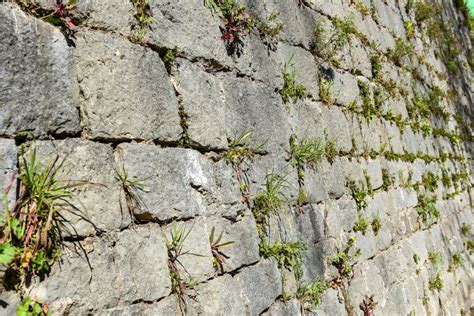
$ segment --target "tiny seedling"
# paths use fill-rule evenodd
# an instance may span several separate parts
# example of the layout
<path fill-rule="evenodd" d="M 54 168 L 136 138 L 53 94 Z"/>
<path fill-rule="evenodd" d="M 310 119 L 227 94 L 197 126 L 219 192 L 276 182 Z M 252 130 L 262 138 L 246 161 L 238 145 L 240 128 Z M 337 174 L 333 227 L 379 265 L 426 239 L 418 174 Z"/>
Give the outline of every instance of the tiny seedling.
<path fill-rule="evenodd" d="M 322 277 L 317 277 L 311 282 L 307 284 L 302 284 L 298 287 L 297 294 L 297 298 L 303 303 L 305 310 L 313 312 L 317 309 L 321 301 L 322 296 L 328 288 L 327 284 Z"/>
<path fill-rule="evenodd" d="M 216 239 L 215 236 L 215 227 L 213 227 L 210 234 L 209 239 L 211 247 L 213 258 L 213 265 L 217 273 L 224 273 L 224 268 L 225 260 L 230 258 L 222 252 L 222 249 L 226 248 L 234 244 L 234 241 L 221 242 L 223 234 L 223 230 Z"/>
<path fill-rule="evenodd" d="M 284 83 L 283 88 L 279 91 L 285 104 L 289 102 L 290 99 L 294 102 L 304 98 L 308 95 L 306 87 L 302 84 L 296 83 L 296 79 L 297 75 L 294 66 L 293 59 L 295 54 L 294 52 L 286 62 L 285 61 L 284 68 L 283 77 Z M 292 70 L 289 70 L 291 66 Z"/>
<path fill-rule="evenodd" d="M 348 183 L 349 188 L 350 188 L 352 193 L 352 197 L 353 197 L 359 210 L 366 208 L 368 204 L 366 200 L 370 193 L 369 193 L 368 189 L 358 187 L 355 182 L 356 181 L 350 180 Z"/>

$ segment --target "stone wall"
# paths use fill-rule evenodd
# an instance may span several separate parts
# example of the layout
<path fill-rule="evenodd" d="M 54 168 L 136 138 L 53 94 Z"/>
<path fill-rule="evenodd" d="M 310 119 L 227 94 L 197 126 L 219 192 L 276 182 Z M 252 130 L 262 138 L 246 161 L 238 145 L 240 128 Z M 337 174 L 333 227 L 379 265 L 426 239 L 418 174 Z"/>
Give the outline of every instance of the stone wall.
<path fill-rule="evenodd" d="M 64 210 L 64 247 L 61 259 L 44 279 L 34 277 L 21 293 L 46 303 L 57 315 L 172 315 L 184 312 L 190 315 L 296 315 L 313 312 L 319 315 L 364 315 L 361 305 L 366 301 L 365 315 L 436 315 L 468 315 L 472 299 L 472 218 L 473 95 L 472 90 L 472 45 L 466 18 L 451 0 L 440 1 L 441 12 L 432 12 L 436 5 L 402 0 L 270 0 L 246 1 L 242 20 L 257 15 L 257 26 L 238 34 L 241 41 L 235 50 L 221 38 L 226 26 L 219 13 L 197 0 L 148 0 L 152 18 L 141 34 L 134 15 L 138 9 L 127 0 L 101 1 L 81 0 L 67 14 L 77 26 L 74 30 L 44 22 L 44 16 L 55 13 L 54 1 L 0 2 L 0 188 L 14 187 L 7 193 L 10 204 L 15 201 L 14 178 L 21 146 L 35 146 L 44 162 L 55 155 L 65 159 L 60 178 L 91 183 L 75 189 L 74 209 Z M 321 160 L 307 165 L 291 163 L 290 138 L 298 144 L 310 140 L 326 149 Z M 177 267 L 181 276 L 178 286 L 170 268 L 167 239 L 181 227 L 188 232 Z M 138 180 L 144 185 L 134 206 L 115 175 L 123 168 L 130 179 Z M 21 298 L 17 291 L 2 291 L 0 314 L 13 315 Z M 268 24 L 283 27 L 273 39 L 259 27 L 277 10 L 280 14 Z M 285 88 L 297 86 L 306 92 L 285 102 Z M 213 231 L 215 240 L 222 233 L 221 242 L 234 242 L 221 250 L 209 238 Z M 262 207 L 262 197 L 272 193 L 278 204 Z M 221 269 L 215 262 L 216 250 L 226 256 Z M 327 288 L 318 300 L 318 290 L 324 282 Z M 237 146 L 232 141 L 249 131 L 244 137 Z M 443 286 L 437 290 L 433 282 L 440 278 Z M 229 157 L 245 152 L 242 160 Z M 333 259 L 338 253 L 343 267 Z M 316 295 L 308 295 L 311 284 Z M 453 263 L 460 256 L 460 267 Z"/>

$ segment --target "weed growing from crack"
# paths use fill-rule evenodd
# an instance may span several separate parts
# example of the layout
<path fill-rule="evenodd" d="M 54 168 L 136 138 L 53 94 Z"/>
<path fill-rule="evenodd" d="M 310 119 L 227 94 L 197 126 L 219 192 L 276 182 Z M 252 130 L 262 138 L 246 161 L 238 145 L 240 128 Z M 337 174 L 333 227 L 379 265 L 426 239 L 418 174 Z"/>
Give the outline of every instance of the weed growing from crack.
<path fill-rule="evenodd" d="M 253 213 L 256 220 L 257 224 L 262 231 L 264 225 L 267 224 L 268 216 L 273 215 L 278 215 L 284 211 L 284 204 L 288 202 L 286 198 L 281 191 L 284 187 L 286 182 L 286 178 L 273 173 L 266 175 L 265 186 L 264 190 L 260 192 L 255 196 L 254 201 Z"/>
<path fill-rule="evenodd" d="M 460 252 L 456 252 L 452 255 L 448 268 L 448 272 L 452 272 L 456 270 L 462 265 L 463 259 Z"/>
<path fill-rule="evenodd" d="M 429 280 L 428 286 L 429 290 L 434 291 L 440 292 L 443 288 L 444 287 L 444 283 L 440 275 L 440 273 L 437 273 L 436 275 Z"/>
<path fill-rule="evenodd" d="M 119 183 L 123 192 L 126 203 L 126 205 L 132 221 L 136 221 L 135 214 L 135 210 L 140 209 L 145 209 L 147 208 L 141 196 L 141 192 L 145 192 L 144 185 L 143 181 L 137 178 L 130 178 L 127 173 L 123 164 L 121 167 L 117 167 L 115 171 L 115 178 Z"/>
<path fill-rule="evenodd" d="M 133 27 L 136 31 L 136 33 L 130 36 L 130 40 L 140 43 L 144 41 L 145 36 L 148 29 L 151 29 L 150 25 L 153 21 L 153 12 L 150 5 L 148 0 L 130 0 L 130 3 L 134 6 L 133 16 L 137 23 Z"/>
<path fill-rule="evenodd" d="M 202 256 L 188 251 L 184 252 L 183 249 L 184 243 L 189 236 L 193 228 L 186 229 L 186 225 L 183 225 L 179 227 L 172 226 L 170 233 L 170 239 L 165 235 L 168 258 L 167 264 L 169 269 L 172 286 L 172 292 L 177 295 L 180 309 L 183 314 L 186 314 L 187 305 L 186 302 L 186 298 L 188 295 L 188 290 L 193 288 L 198 282 L 194 280 L 186 282 L 180 271 L 179 266 L 189 275 L 184 266 L 179 259 L 186 255 Z"/>
<path fill-rule="evenodd" d="M 378 303 L 376 302 L 375 301 L 373 295 L 370 296 L 366 295 L 359 307 L 362 312 L 363 310 L 364 316 L 374 316 L 374 314 L 376 307 Z"/>
<path fill-rule="evenodd" d="M 293 59 L 295 54 L 293 53 L 287 61 L 285 62 L 284 67 L 283 75 L 284 83 L 283 88 L 279 91 L 285 104 L 292 100 L 292 102 L 295 102 L 306 97 L 308 95 L 306 87 L 302 84 L 296 83 L 296 79 L 297 75 L 294 66 Z M 292 70 L 289 70 L 291 66 Z"/>
<path fill-rule="evenodd" d="M 382 224 L 380 219 L 377 215 L 372 221 L 371 223 L 372 231 L 373 231 L 375 236 L 377 236 L 379 232 L 382 227 Z"/>
<path fill-rule="evenodd" d="M 305 309 L 306 310 L 311 312 L 315 311 L 318 307 L 321 301 L 322 296 L 328 288 L 327 284 L 322 277 L 316 277 L 312 282 L 305 284 L 301 284 L 298 288 L 297 293 L 297 297 L 302 303 Z"/>
<path fill-rule="evenodd" d="M 307 138 L 301 141 L 298 141 L 296 135 L 292 134 L 289 141 L 290 147 L 288 153 L 291 166 L 297 169 L 298 177 L 302 183 L 304 177 L 305 167 L 315 168 L 322 159 L 325 153 L 325 147 L 323 141 L 319 138 Z"/>
<path fill-rule="evenodd" d="M 48 306 L 48 304 L 42 303 L 38 301 L 27 296 L 25 297 L 24 297 L 17 309 L 17 315 L 20 316 L 52 316 L 52 313 Z"/>
<path fill-rule="evenodd" d="M 358 218 L 358 220 L 354 223 L 353 227 L 353 231 L 362 233 L 362 235 L 366 235 L 365 234 L 370 225 L 370 221 L 363 217 L 363 215 L 359 213 Z"/>
<path fill-rule="evenodd" d="M 420 197 L 419 198 L 419 204 L 416 208 L 418 214 L 423 224 L 430 226 L 439 218 L 440 214 L 438 210 L 435 205 L 436 200 L 436 196 L 431 198 L 425 195 Z"/>
<path fill-rule="evenodd" d="M 348 185 L 351 190 L 352 196 L 354 199 L 359 210 L 361 210 L 367 207 L 367 203 L 366 199 L 370 194 L 369 190 L 362 187 L 358 187 L 355 182 L 356 181 L 350 180 L 349 179 Z"/>
<path fill-rule="evenodd" d="M 59 259 L 62 245 L 61 225 L 63 218 L 60 212 L 68 209 L 71 205 L 70 200 L 74 197 L 73 188 L 86 183 L 65 183 L 59 180 L 58 176 L 62 169 L 64 161 L 60 161 L 58 155 L 50 160 L 44 166 L 36 154 L 36 148 L 31 148 L 28 160 L 26 154 L 22 153 L 18 174 L 19 184 L 19 195 L 12 209 L 8 208 L 9 203 L 5 202 L 6 210 L 6 223 L 1 227 L 0 238 L 0 263 L 8 268 L 3 278 L 9 278 L 8 286 L 22 286 L 26 279 L 34 275 L 45 275 L 49 272 L 53 263 Z"/>
<path fill-rule="evenodd" d="M 211 251 L 213 256 L 213 265 L 216 273 L 224 273 L 224 268 L 225 260 L 230 258 L 222 252 L 222 249 L 226 248 L 234 244 L 234 241 L 221 242 L 223 234 L 222 231 L 216 239 L 215 236 L 215 227 L 213 227 L 210 234 L 209 239 L 211 247 Z"/>
<path fill-rule="evenodd" d="M 354 260 L 361 255 L 361 249 L 356 248 L 354 254 L 350 255 L 351 250 L 355 245 L 356 238 L 353 236 L 351 236 L 344 247 L 340 250 L 333 256 L 327 259 L 327 263 L 333 266 L 338 270 L 338 274 L 334 280 L 333 286 L 338 287 L 344 279 L 350 281 L 353 277 L 353 269 L 356 263 Z"/>

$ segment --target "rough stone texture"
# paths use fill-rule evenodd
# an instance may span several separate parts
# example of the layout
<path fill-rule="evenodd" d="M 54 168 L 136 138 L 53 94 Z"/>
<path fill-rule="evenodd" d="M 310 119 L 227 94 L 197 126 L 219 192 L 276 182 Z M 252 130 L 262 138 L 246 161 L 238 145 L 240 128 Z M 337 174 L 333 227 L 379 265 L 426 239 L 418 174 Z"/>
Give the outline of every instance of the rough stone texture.
<path fill-rule="evenodd" d="M 58 155 L 66 160 L 59 179 L 85 182 L 71 201 L 78 209 L 60 211 L 66 218 L 62 259 L 42 281 L 34 276 L 25 292 L 48 304 L 56 315 L 268 315 L 346 315 L 351 303 L 357 316 L 363 314 L 359 307 L 366 296 L 374 295 L 377 315 L 458 315 L 471 309 L 472 259 L 467 245 L 473 240 L 472 143 L 473 92 L 469 50 L 472 45 L 465 19 L 453 3 L 443 3 L 442 22 L 451 24 L 459 51 L 454 61 L 458 74 L 438 47 L 443 38 L 429 39 L 429 24 L 442 17 L 432 15 L 429 22 L 415 23 L 415 10 L 407 11 L 407 1 L 336 0 L 266 1 L 239 0 L 257 20 L 253 29 L 242 33 L 239 53 L 230 56 L 222 36 L 226 26 L 219 12 L 212 12 L 202 1 L 178 0 L 148 0 L 153 17 L 142 38 L 137 38 L 137 8 L 127 0 L 107 1 L 79 1 L 71 15 L 78 27 L 69 39 L 60 28 L 40 20 L 56 5 L 49 0 L 37 0 L 40 9 L 26 14 L 15 4 L 0 3 L 0 56 L 3 62 L 0 68 L 0 188 L 4 190 L 18 166 L 17 156 L 23 145 L 36 147 L 43 163 Z M 335 143 L 335 158 L 325 151 L 316 165 L 291 166 L 289 139 L 293 133 L 301 141 L 312 137 Z M 340 20 L 352 18 L 357 32 L 349 35 L 347 43 L 324 60 L 317 46 L 318 35 L 329 41 Z M 177 265 L 183 283 L 172 282 L 166 240 L 178 226 L 190 230 Z M 352 237 L 356 240 L 347 262 L 353 266 L 352 278 L 342 280 L 347 286 L 347 294 L 338 285 L 337 269 L 327 260 L 341 251 Z M 304 85 L 308 94 L 299 100 L 283 103 L 284 65 L 291 57 L 294 83 Z M 302 302 L 297 289 L 320 277 L 331 285 L 317 302 Z M 441 93 L 442 116 L 429 101 L 430 113 L 413 116 L 413 97 L 433 97 L 438 89 Z M 276 9 L 280 14 L 272 23 L 284 23 L 272 46 L 261 32 L 262 24 Z M 0 314 L 13 315 L 20 300 L 18 293 L 1 290 Z M 284 267 L 283 256 L 291 260 L 289 241 L 304 243 L 301 267 Z M 401 40 L 414 46 L 415 55 L 401 57 L 402 67 L 387 52 Z M 423 197 L 435 197 L 439 218 L 422 223 Z M 271 255 L 260 253 L 261 237 L 268 243 L 283 242 L 283 248 Z M 142 203 L 128 208 L 126 191 L 134 183 Z M 321 77 L 329 81 L 330 102 L 321 100 Z M 429 282 L 439 273 L 444 285 L 440 292 L 428 289 Z M 250 154 L 232 164 L 224 155 L 230 150 Z M 270 173 L 285 179 L 279 189 L 266 182 Z M 448 272 L 454 253 L 464 258 L 458 268 Z M 370 222 L 365 233 L 354 231 L 361 217 Z M 115 171 L 123 167 L 130 183 L 120 184 Z M 364 81 L 369 87 L 369 99 L 364 100 L 357 81 Z M 441 264 L 437 266 L 428 261 L 432 251 L 440 252 Z M 231 140 L 248 131 L 253 133 L 236 147 Z M 428 171 L 435 175 L 438 188 L 429 188 Z M 274 202 L 273 208 L 257 209 L 258 201 Z M 413 36 L 409 38 L 405 23 L 414 23 Z M 234 242 L 226 247 L 216 245 L 216 238 L 222 233 L 221 243 Z M 380 219 L 381 228 L 376 235 L 372 220 Z M 355 180 L 360 190 L 352 191 L 347 180 Z M 17 189 L 13 187 L 7 200 L 13 204 Z M 225 259 L 221 270 L 215 262 L 218 255 Z M 313 304 L 320 303 L 314 311 L 303 310 Z M 362 254 L 353 259 L 357 247 Z M 270 214 L 263 220 L 259 212 Z M 297 173 L 304 167 L 304 178 Z M 380 70 L 374 62 L 379 56 Z"/>
<path fill-rule="evenodd" d="M 143 182 L 144 190 L 140 194 L 144 205 L 134 210 L 135 216 L 141 220 L 146 221 L 151 220 L 166 221 L 174 219 L 188 219 L 200 215 L 213 215 L 219 211 L 228 216 L 234 216 L 244 207 L 240 202 L 238 185 L 233 181 L 224 187 L 219 186 L 216 177 L 219 171 L 213 168 L 226 168 L 230 171 L 230 166 L 219 164 L 215 165 L 208 159 L 194 150 L 174 148 L 168 148 L 162 149 L 155 146 L 140 144 L 122 144 L 118 148 L 116 157 L 118 165 L 122 164 L 131 179 L 136 178 Z M 171 186 L 166 185 L 170 183 L 175 183 Z"/>
<path fill-rule="evenodd" d="M 82 105 L 82 112 L 84 116 L 83 124 L 87 131 L 88 137 L 96 139 L 150 139 L 164 141 L 176 141 L 182 131 L 179 123 L 178 104 L 171 84 L 162 61 L 157 53 L 133 44 L 124 39 L 103 34 L 98 32 L 84 32 L 76 41 L 77 48 L 75 52 L 78 66 L 78 77 L 83 98 Z"/>
<path fill-rule="evenodd" d="M 112 147 L 106 144 L 95 143 L 78 139 L 68 139 L 59 141 L 42 141 L 36 143 L 39 162 L 45 164 L 57 156 L 64 163 L 58 174 L 58 179 L 66 184 L 80 184 L 74 191 L 75 195 L 70 201 L 72 207 L 65 209 L 62 213 L 66 220 L 63 231 L 63 235 L 80 237 L 122 228 L 130 224 L 130 217 L 127 210 L 121 207 L 120 200 L 121 196 L 120 187 L 115 178 L 115 165 Z M 27 152 L 26 157 L 30 157 Z"/>
<path fill-rule="evenodd" d="M 0 135 L 14 135 L 20 133 L 30 133 L 36 136 L 48 134 L 59 135 L 74 135 L 80 131 L 79 123 L 78 98 L 79 93 L 72 56 L 73 50 L 59 30 L 46 23 L 27 15 L 15 5 L 7 3 L 0 3 L 0 17 L 2 21 L 0 28 L 1 37 L 0 44 L 0 58 L 2 62 L 0 86 Z"/>
<path fill-rule="evenodd" d="M 68 312 L 80 314 L 131 303 L 139 300 L 154 301 L 168 295 L 172 289 L 167 264 L 167 257 L 164 239 L 160 228 L 155 226 L 148 226 L 109 235 L 102 239 L 87 239 L 79 244 L 70 244 L 71 253 L 63 256 L 63 264 L 56 266 L 46 281 L 39 284 L 33 288 L 32 293 L 44 301 L 48 301 L 53 309 L 61 313 Z M 80 246 L 87 254 L 87 261 L 81 255 L 81 250 Z M 86 296 L 90 299 L 76 303 L 81 298 Z"/>
<path fill-rule="evenodd" d="M 10 208 L 12 207 L 16 194 L 15 169 L 17 165 L 17 149 L 15 145 L 15 141 L 8 139 L 0 139 L 0 190 L 2 194 L 7 194 L 7 200 Z M 1 219 L 3 222 L 3 215 L 5 211 L 5 203 L 0 204 L 0 213 Z"/>

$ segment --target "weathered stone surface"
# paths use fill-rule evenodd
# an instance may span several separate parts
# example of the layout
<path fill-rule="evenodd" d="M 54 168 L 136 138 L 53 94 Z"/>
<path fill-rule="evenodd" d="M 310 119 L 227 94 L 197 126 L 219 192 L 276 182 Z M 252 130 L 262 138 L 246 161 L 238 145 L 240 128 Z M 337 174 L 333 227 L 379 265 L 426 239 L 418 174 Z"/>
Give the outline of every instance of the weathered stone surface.
<path fill-rule="evenodd" d="M 32 293 L 42 301 L 47 302 L 56 313 L 60 314 L 67 311 L 81 314 L 109 308 L 138 301 L 154 301 L 168 295 L 171 291 L 171 283 L 167 266 L 167 256 L 165 244 L 160 227 L 147 226 L 110 235 L 101 239 L 87 239 L 80 244 L 70 245 L 72 252 L 64 255 L 62 265 L 56 264 L 51 274 L 45 281 L 35 285 Z"/>
<path fill-rule="evenodd" d="M 36 136 L 49 134 L 58 135 L 76 135 L 80 132 L 79 119 L 79 92 L 73 63 L 72 50 L 61 32 L 53 26 L 27 15 L 14 4 L 0 3 L 0 17 L 2 21 L 0 28 L 0 57 L 2 64 L 0 86 L 0 135 L 13 135 L 21 133 L 30 133 Z"/>
<path fill-rule="evenodd" d="M 234 217 L 244 207 L 240 200 L 240 194 L 238 185 L 235 181 L 231 181 L 222 187 L 217 184 L 216 174 L 219 174 L 219 168 L 228 168 L 228 178 L 231 174 L 231 167 L 224 164 L 215 165 L 208 159 L 196 151 L 188 149 L 172 148 L 160 148 L 152 145 L 138 144 L 122 144 L 117 149 L 116 157 L 118 165 L 123 165 L 131 179 L 135 178 L 143 181 L 144 191 L 139 193 L 145 205 L 134 210 L 135 217 L 144 221 L 166 221 L 174 219 L 188 219 L 200 215 L 209 215 L 218 214 Z M 175 184 L 168 187 L 169 182 Z"/>
<path fill-rule="evenodd" d="M 65 219 L 63 234 L 67 236 L 85 236 L 117 229 L 127 226 L 130 222 L 130 216 L 125 207 L 121 208 L 120 201 L 121 193 L 119 185 L 115 178 L 115 165 L 112 146 L 77 139 L 68 139 L 60 141 L 43 141 L 35 143 L 40 163 L 46 164 L 57 156 L 64 163 L 58 174 L 58 179 L 66 184 L 80 183 L 78 187 L 74 189 L 74 195 L 70 200 L 72 207 L 65 209 L 62 213 Z"/>
<path fill-rule="evenodd" d="M 234 278 L 227 274 L 223 276 L 212 280 L 207 283 L 202 284 L 197 287 L 196 291 L 199 295 L 197 301 L 192 303 L 190 310 L 190 314 L 207 315 L 217 314 L 222 315 L 243 315 L 248 313 L 245 303 L 245 299 L 241 294 L 241 290 L 238 283 Z"/>
<path fill-rule="evenodd" d="M 286 302 L 278 301 L 269 308 L 270 309 L 261 315 L 263 316 L 276 316 L 297 315 L 301 315 L 301 305 L 297 299 L 293 299 Z"/>
<path fill-rule="evenodd" d="M 167 226 L 164 230 L 166 243 L 169 244 L 181 233 L 186 237 L 182 244 L 181 256 L 178 257 L 175 264 L 183 281 L 187 283 L 198 281 L 198 282 L 203 281 L 209 278 L 214 274 L 213 261 L 207 228 L 204 222 L 200 220 L 197 220 L 190 223 L 179 224 L 173 223 Z"/>
<path fill-rule="evenodd" d="M 256 225 L 255 220 L 252 214 L 246 212 L 243 217 L 236 222 L 231 222 L 225 219 L 217 218 L 206 222 L 207 230 L 207 234 L 209 237 L 214 227 L 214 243 L 223 234 L 219 243 L 233 242 L 231 245 L 219 248 L 219 252 L 225 255 L 225 261 L 223 265 L 224 272 L 233 271 L 245 265 L 253 264 L 259 260 L 259 238 Z"/>
<path fill-rule="evenodd" d="M 17 165 L 17 149 L 15 145 L 15 141 L 8 139 L 0 139 L 0 191 L 2 195 L 6 193 L 9 207 L 12 207 L 16 192 L 15 170 Z M 5 203 L 0 204 L 0 221 L 3 221 L 3 215 L 5 211 Z"/>
<path fill-rule="evenodd" d="M 139 139 L 167 141 L 177 141 L 181 132 L 177 99 L 161 58 L 154 52 L 115 36 L 108 36 L 99 32 L 86 31 L 79 36 L 76 42 L 77 47 L 75 52 L 78 68 L 78 77 L 83 98 L 82 103 L 83 124 L 89 138 L 110 140 L 125 139 Z"/>
<path fill-rule="evenodd" d="M 178 90 L 182 93 L 184 109 L 187 115 L 188 135 L 192 140 L 202 146 L 214 148 L 226 148 L 228 137 L 234 138 L 246 131 L 253 131 L 252 139 L 258 144 L 265 143 L 265 150 L 272 150 L 286 146 L 290 133 L 287 123 L 285 110 L 280 95 L 265 85 L 257 84 L 241 78 L 223 77 L 214 76 L 207 73 L 202 69 L 181 59 L 178 68 L 177 77 L 179 84 Z"/>
<path fill-rule="evenodd" d="M 270 260 L 265 260 L 254 266 L 242 270 L 235 278 L 238 282 L 241 289 L 241 294 L 244 300 L 246 309 L 246 313 L 252 315 L 259 314 L 270 306 L 282 292 L 282 286 L 280 273 L 278 269 L 276 261 Z"/>

